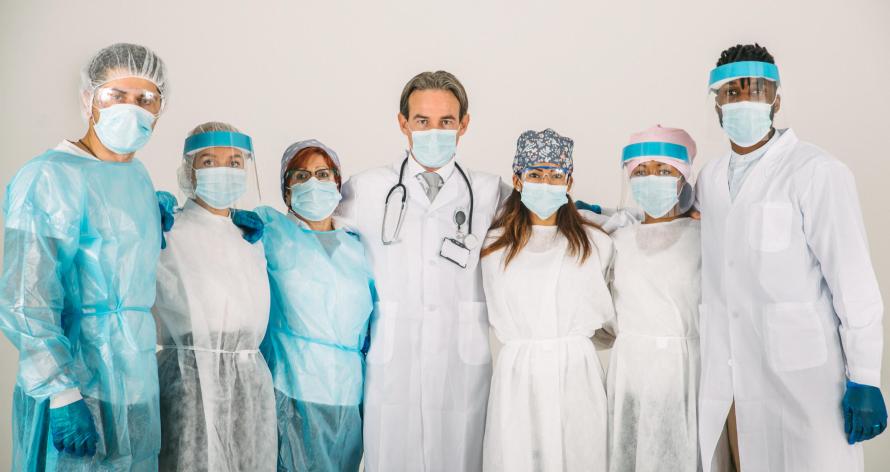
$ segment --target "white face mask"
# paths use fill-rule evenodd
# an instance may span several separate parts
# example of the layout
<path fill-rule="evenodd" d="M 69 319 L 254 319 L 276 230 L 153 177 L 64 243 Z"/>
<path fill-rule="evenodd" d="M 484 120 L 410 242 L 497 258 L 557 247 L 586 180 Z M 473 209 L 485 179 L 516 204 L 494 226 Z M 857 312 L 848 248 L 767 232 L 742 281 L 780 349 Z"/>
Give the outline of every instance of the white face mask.
<path fill-rule="evenodd" d="M 568 189 L 567 185 L 552 185 L 544 183 L 523 182 L 521 193 L 521 201 L 529 210 L 533 212 L 539 217 L 546 220 L 568 202 L 568 198 L 567 193 Z"/>
<path fill-rule="evenodd" d="M 415 159 L 422 165 L 428 168 L 437 169 L 447 164 L 454 156 L 456 152 L 457 138 L 457 130 L 453 130 L 432 129 L 425 131 L 412 131 L 412 147 L 411 152 Z"/>
<path fill-rule="evenodd" d="M 661 176 L 652 175 L 646 176 L 634 177 L 630 179 L 633 196 L 644 212 L 654 218 L 660 218 L 668 214 L 679 202 L 679 178 L 672 176 Z"/>
<path fill-rule="evenodd" d="M 744 101 L 735 103 L 729 103 L 721 106 L 721 121 L 723 129 L 734 144 L 743 147 L 749 147 L 763 140 L 772 128 L 772 104 L 768 103 Z"/>
<path fill-rule="evenodd" d="M 217 209 L 224 209 L 232 207 L 237 200 L 246 192 L 247 186 L 246 170 L 229 167 L 199 168 L 195 171 L 196 179 L 195 195 L 199 197 L 210 206 Z"/>

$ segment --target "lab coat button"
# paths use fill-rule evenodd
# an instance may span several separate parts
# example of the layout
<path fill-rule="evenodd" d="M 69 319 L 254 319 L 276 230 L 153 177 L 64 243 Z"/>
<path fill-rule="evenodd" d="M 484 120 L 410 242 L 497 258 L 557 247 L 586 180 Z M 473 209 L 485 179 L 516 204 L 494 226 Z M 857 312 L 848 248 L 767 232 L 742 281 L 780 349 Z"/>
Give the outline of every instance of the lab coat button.
<path fill-rule="evenodd" d="M 732 359 L 729 359 L 728 361 L 728 365 L 729 367 L 733 367 L 733 363 Z"/>
<path fill-rule="evenodd" d="M 428 305 L 426 310 L 431 312 L 436 310 L 436 306 L 434 305 Z"/>
<path fill-rule="evenodd" d="M 429 266 L 434 266 L 436 265 L 436 261 L 434 259 L 431 259 L 427 261 Z"/>
<path fill-rule="evenodd" d="M 729 267 L 733 267 L 734 265 L 734 261 L 730 260 L 727 262 L 727 266 Z"/>

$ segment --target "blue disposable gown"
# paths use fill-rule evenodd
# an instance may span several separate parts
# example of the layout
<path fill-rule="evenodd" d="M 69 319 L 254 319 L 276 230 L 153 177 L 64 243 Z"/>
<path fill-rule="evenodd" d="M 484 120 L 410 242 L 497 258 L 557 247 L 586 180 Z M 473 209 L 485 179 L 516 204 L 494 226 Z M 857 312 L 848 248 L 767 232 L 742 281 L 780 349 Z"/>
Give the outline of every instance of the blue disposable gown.
<path fill-rule="evenodd" d="M 317 232 L 306 229 L 296 220 L 267 207 L 256 210 L 266 223 L 263 241 L 266 253 L 271 293 L 270 322 L 261 349 L 269 364 L 275 389 L 279 431 L 279 470 L 320 471 L 356 471 L 362 455 L 362 431 L 361 408 L 363 389 L 364 357 L 362 353 L 373 306 L 373 283 L 363 247 L 357 236 L 343 229 L 326 232 Z"/>
<path fill-rule="evenodd" d="M 150 310 L 155 298 L 155 273 L 160 247 L 160 222 L 157 201 L 149 175 L 138 159 L 127 163 L 106 162 L 54 150 L 29 161 L 8 185 L 4 207 L 5 238 L 0 303 L 0 328 L 20 352 L 19 370 L 13 400 L 13 470 L 156 470 L 160 438 L 157 371 L 155 358 L 156 330 Z M 83 458 L 57 453 L 50 439 L 48 407 L 52 395 L 73 388 L 79 389 L 91 412 L 99 435 L 96 456 Z"/>

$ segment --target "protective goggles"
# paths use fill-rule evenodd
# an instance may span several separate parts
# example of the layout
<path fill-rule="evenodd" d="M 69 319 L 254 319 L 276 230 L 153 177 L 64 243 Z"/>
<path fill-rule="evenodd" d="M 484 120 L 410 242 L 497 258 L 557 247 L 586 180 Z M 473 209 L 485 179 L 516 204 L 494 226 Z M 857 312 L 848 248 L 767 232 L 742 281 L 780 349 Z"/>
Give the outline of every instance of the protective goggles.
<path fill-rule="evenodd" d="M 557 166 L 530 166 L 525 168 L 521 174 L 521 180 L 525 182 L 563 185 L 567 184 L 568 178 L 570 174 L 567 169 Z"/>
<path fill-rule="evenodd" d="M 155 115 L 159 114 L 163 107 L 163 96 L 159 93 L 154 91 L 138 88 L 128 88 L 113 86 L 103 86 L 96 90 L 94 97 L 94 106 L 101 110 L 117 104 L 131 104 L 136 105 Z"/>

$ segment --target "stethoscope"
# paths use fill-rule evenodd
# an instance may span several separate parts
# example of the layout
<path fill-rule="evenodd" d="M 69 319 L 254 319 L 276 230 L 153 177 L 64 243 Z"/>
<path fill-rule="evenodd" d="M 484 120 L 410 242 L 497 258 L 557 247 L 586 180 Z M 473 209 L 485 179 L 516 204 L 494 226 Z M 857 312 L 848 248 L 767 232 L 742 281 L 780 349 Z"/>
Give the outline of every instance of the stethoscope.
<path fill-rule="evenodd" d="M 397 183 L 391 187 L 386 196 L 384 204 L 384 212 L 381 230 L 381 237 L 383 245 L 390 245 L 399 241 L 399 236 L 406 211 L 407 193 L 407 189 L 403 182 L 405 170 L 409 157 L 406 157 L 401 164 Z M 454 216 L 454 220 L 458 228 L 458 237 L 462 243 L 468 246 L 475 246 L 475 237 L 472 233 L 472 226 L 474 211 L 474 196 L 471 184 L 466 174 L 459 164 L 455 161 L 455 167 L 461 175 L 466 185 L 469 195 L 469 220 L 463 210 L 458 210 Z M 399 213 L 395 231 L 391 238 L 387 238 L 386 233 L 387 221 L 389 214 L 389 204 L 392 196 L 397 190 L 401 190 L 401 200 Z M 460 232 L 460 227 L 468 221 L 468 233 L 465 235 Z"/>

